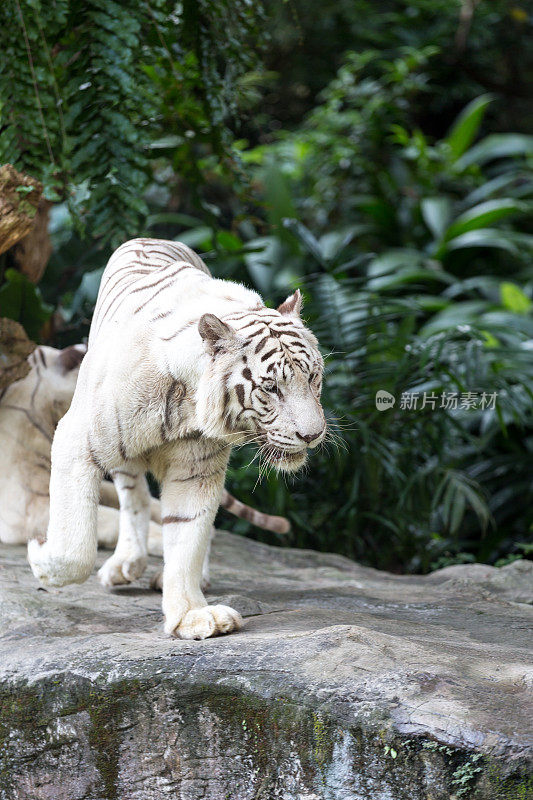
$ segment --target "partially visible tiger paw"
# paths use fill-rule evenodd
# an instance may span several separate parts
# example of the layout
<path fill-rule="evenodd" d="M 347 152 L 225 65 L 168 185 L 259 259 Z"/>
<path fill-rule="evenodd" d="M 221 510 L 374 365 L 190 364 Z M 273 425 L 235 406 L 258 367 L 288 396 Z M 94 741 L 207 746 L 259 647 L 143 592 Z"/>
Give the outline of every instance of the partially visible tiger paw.
<path fill-rule="evenodd" d="M 98 577 L 101 584 L 105 587 L 110 587 L 127 584 L 141 577 L 146 567 L 147 561 L 146 557 L 141 556 L 131 559 L 125 559 L 115 554 L 108 558 L 98 572 Z"/>
<path fill-rule="evenodd" d="M 153 590 L 162 592 L 163 588 L 163 571 L 161 570 L 154 575 L 150 582 L 150 586 Z"/>
<path fill-rule="evenodd" d="M 174 627 L 170 620 L 166 620 L 165 629 L 167 633 L 182 639 L 195 639 L 199 640 L 232 632 L 241 628 L 243 624 L 240 614 L 230 607 L 223 605 L 213 605 L 190 610 L 185 615 L 178 625 Z"/>

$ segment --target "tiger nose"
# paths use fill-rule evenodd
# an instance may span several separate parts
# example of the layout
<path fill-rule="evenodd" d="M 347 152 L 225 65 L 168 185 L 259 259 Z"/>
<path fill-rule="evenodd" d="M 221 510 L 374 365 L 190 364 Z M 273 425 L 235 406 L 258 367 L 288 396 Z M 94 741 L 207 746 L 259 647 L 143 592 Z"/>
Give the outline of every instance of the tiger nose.
<path fill-rule="evenodd" d="M 303 435 L 296 431 L 296 436 L 300 439 L 308 444 L 311 444 L 321 436 L 323 431 L 322 430 L 318 432 L 311 434 Z"/>

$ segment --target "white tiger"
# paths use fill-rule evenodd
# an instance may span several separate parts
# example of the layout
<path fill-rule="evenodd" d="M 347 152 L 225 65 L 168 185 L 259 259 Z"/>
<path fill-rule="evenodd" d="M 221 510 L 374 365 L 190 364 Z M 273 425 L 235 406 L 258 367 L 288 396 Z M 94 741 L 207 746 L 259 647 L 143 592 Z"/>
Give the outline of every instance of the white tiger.
<path fill-rule="evenodd" d="M 28 358 L 30 369 L 28 374 L 0 392 L 0 436 L 2 460 L 0 474 L 0 542 L 7 544 L 26 544 L 29 539 L 41 536 L 48 525 L 51 444 L 57 423 L 67 410 L 72 400 L 80 365 L 86 351 L 85 345 L 77 344 L 61 350 L 46 346 L 38 346 Z M 112 483 L 103 480 L 100 489 L 97 530 L 99 546 L 109 548 L 116 546 L 119 524 L 118 499 Z M 224 490 L 220 504 L 230 512 L 260 527 L 280 533 L 287 533 L 290 524 L 285 518 L 268 515 L 242 503 Z M 152 497 L 148 551 L 154 555 L 162 555 L 160 502 Z M 209 584 L 209 558 L 205 557 L 202 582 L 205 586 Z M 128 575 L 123 575 L 123 582 L 128 582 Z"/>
<path fill-rule="evenodd" d="M 137 239 L 122 245 L 112 256 L 104 272 L 90 333 L 88 352 L 82 364 L 71 408 L 59 424 L 53 441 L 50 492 L 50 520 L 46 542 L 30 541 L 27 554 L 34 573 L 43 583 L 58 586 L 87 579 L 96 556 L 96 509 L 100 477 L 105 470 L 112 475 L 121 505 L 118 547 L 99 572 L 102 582 L 109 585 L 125 573 L 140 576 L 145 564 L 150 499 L 144 472 L 150 470 L 161 483 L 164 563 L 163 604 L 166 632 L 184 638 L 203 638 L 237 629 L 243 624 L 238 612 L 224 605 L 208 606 L 200 587 L 202 567 L 232 445 L 256 441 L 266 462 L 284 471 L 295 471 L 305 463 L 307 447 L 315 447 L 325 438 L 326 424 L 320 401 L 323 362 L 316 339 L 300 319 L 301 296 L 298 290 L 276 310 L 267 308 L 258 294 L 238 284 L 212 278 L 203 261 L 185 245 L 169 241 Z"/>

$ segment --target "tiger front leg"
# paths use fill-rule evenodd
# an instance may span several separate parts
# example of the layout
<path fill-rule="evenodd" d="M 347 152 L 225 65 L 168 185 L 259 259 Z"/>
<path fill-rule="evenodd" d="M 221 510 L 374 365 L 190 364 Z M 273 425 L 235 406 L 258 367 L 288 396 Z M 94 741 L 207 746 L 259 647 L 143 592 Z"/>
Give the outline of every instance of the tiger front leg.
<path fill-rule="evenodd" d="M 203 566 L 211 538 L 212 525 L 219 503 L 225 472 L 225 468 L 216 475 L 183 477 L 183 467 L 178 474 L 169 474 L 163 482 L 161 499 L 162 511 L 164 561 L 163 580 L 163 610 L 165 618 L 165 632 L 184 639 L 202 639 L 237 630 L 242 626 L 242 620 L 238 612 L 231 608 L 220 604 L 209 606 L 200 588 Z"/>
<path fill-rule="evenodd" d="M 215 529 L 212 525 L 211 529 L 209 541 L 203 563 L 202 570 L 202 575 L 200 585 L 202 592 L 206 591 L 211 587 L 210 576 L 210 554 L 212 542 L 215 534 Z M 157 591 L 162 591 L 163 585 L 163 570 L 155 574 L 151 581 L 151 587 Z"/>
<path fill-rule="evenodd" d="M 120 506 L 118 542 L 114 553 L 99 570 L 98 575 L 100 582 L 107 587 L 129 583 L 142 575 L 146 567 L 147 559 L 147 542 L 150 519 L 150 494 L 144 471 L 144 464 L 136 461 L 127 461 L 124 466 L 111 473 L 118 497 Z"/>
<path fill-rule="evenodd" d="M 89 577 L 95 563 L 97 548 L 97 532 L 96 527 L 99 490 L 102 473 L 91 452 L 86 431 L 77 423 L 73 414 L 69 411 L 57 426 L 52 447 L 52 460 L 50 484 L 50 515 L 46 541 L 40 543 L 36 538 L 28 542 L 28 558 L 34 575 L 44 584 L 51 586 L 61 586 L 72 583 L 81 583 Z"/>

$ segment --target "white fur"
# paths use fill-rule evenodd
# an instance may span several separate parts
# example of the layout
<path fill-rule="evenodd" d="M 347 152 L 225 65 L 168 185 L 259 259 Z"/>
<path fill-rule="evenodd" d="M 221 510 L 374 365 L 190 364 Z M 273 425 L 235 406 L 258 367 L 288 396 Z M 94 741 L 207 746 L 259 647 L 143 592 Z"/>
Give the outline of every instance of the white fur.
<path fill-rule="evenodd" d="M 49 508 L 50 450 L 56 424 L 70 405 L 77 379 L 79 364 L 67 369 L 63 363 L 64 353 L 51 347 L 41 346 L 28 358 L 31 368 L 26 377 L 12 384 L 6 390 L 0 402 L 0 440 L 2 444 L 2 472 L 0 480 L 0 541 L 9 544 L 25 544 L 30 537 L 43 536 L 48 520 Z M 75 345 L 81 359 L 86 346 Z"/>

